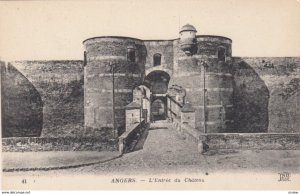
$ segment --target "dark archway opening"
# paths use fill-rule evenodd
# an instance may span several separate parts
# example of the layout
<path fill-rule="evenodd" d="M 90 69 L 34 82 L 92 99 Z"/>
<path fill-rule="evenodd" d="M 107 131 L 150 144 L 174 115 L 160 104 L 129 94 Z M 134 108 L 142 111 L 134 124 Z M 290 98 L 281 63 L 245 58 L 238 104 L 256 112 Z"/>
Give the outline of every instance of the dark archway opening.
<path fill-rule="evenodd" d="M 161 120 L 165 120 L 167 117 L 167 100 L 166 96 L 168 88 L 168 86 L 170 78 L 169 74 L 164 71 L 153 71 L 147 75 L 144 81 L 144 85 L 145 85 L 150 89 L 151 93 L 151 106 L 150 115 L 151 121 Z"/>
<path fill-rule="evenodd" d="M 167 108 L 166 103 L 167 105 L 166 99 L 165 97 L 155 98 L 155 96 L 151 105 L 152 121 L 163 120 L 165 120 L 167 117 L 167 112 L 166 110 Z"/>

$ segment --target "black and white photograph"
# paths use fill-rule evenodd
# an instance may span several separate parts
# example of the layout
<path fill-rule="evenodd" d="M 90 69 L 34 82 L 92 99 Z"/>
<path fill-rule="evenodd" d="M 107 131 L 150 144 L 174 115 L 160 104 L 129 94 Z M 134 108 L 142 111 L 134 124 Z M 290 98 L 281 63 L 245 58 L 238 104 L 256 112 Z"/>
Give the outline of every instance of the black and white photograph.
<path fill-rule="evenodd" d="M 1 191 L 61 190 L 151 190 L 155 189 L 184 190 L 285 190 L 295 194 L 300 190 L 300 0 L 160 0 L 123 0 L 105 0 L 91 1 L 0 1 L 1 118 Z"/>

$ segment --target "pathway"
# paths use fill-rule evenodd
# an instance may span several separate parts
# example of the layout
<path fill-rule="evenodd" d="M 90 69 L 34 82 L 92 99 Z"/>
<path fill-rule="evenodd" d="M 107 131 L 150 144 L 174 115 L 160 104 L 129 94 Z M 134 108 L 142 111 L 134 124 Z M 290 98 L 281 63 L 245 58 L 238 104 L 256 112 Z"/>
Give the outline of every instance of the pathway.
<path fill-rule="evenodd" d="M 202 175 L 209 173 L 213 173 L 217 171 L 228 171 L 232 172 L 243 171 L 253 171 L 260 172 L 263 170 L 275 173 L 282 172 L 300 172 L 300 150 L 247 150 L 235 151 L 231 150 L 223 151 L 210 151 L 203 155 L 197 152 L 197 147 L 195 143 L 182 139 L 173 128 L 170 123 L 165 123 L 159 122 L 157 123 L 152 123 L 150 129 L 144 134 L 142 139 L 138 144 L 135 151 L 125 154 L 121 157 L 108 162 L 87 166 L 62 170 L 26 172 L 15 172 L 22 174 L 42 175 L 55 174 L 92 174 L 96 175 L 115 174 L 124 174 L 128 175 L 141 174 L 194 173 Z"/>

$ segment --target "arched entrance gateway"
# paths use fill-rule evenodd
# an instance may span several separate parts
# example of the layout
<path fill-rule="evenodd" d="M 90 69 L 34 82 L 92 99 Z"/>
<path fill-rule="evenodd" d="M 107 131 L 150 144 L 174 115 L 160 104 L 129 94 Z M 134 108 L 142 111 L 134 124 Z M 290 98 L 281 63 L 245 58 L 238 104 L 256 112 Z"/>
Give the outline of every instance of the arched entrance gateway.
<path fill-rule="evenodd" d="M 151 109 L 151 115 L 152 121 L 161 120 L 165 120 L 167 116 L 166 105 L 166 98 L 164 97 L 154 97 L 152 98 Z"/>
<path fill-rule="evenodd" d="M 150 103 L 151 103 L 150 116 L 151 121 L 164 120 L 167 118 L 167 94 L 168 86 L 170 78 L 169 74 L 167 72 L 159 70 L 156 70 L 151 72 L 145 77 L 144 84 L 145 85 L 149 88 L 151 92 L 151 96 Z"/>

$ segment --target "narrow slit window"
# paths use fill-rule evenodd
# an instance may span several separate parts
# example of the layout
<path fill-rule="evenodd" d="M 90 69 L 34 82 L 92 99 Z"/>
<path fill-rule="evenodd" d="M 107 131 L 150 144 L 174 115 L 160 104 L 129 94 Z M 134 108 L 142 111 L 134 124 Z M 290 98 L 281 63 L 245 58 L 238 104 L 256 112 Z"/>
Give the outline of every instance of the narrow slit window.
<path fill-rule="evenodd" d="M 161 54 L 157 53 L 155 55 L 154 53 L 153 60 L 154 66 L 158 66 L 161 65 Z"/>
<path fill-rule="evenodd" d="M 84 52 L 84 66 L 88 65 L 87 64 L 87 55 L 85 50 Z"/>

